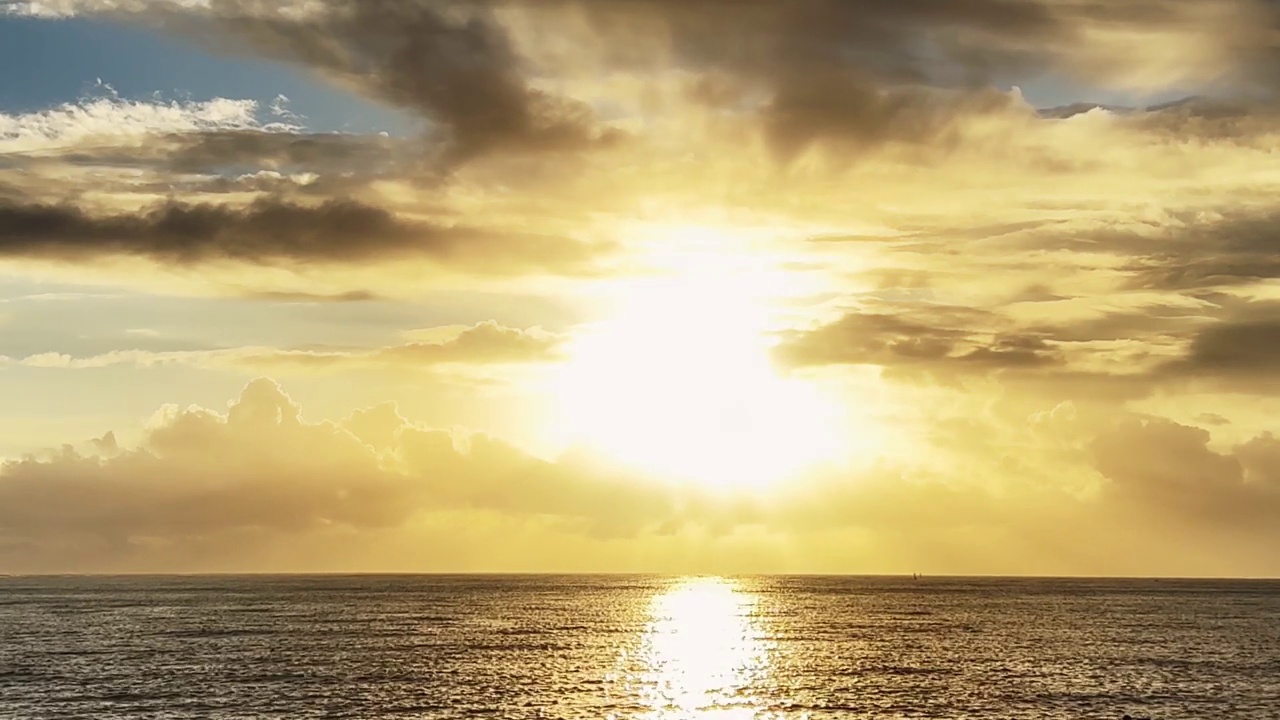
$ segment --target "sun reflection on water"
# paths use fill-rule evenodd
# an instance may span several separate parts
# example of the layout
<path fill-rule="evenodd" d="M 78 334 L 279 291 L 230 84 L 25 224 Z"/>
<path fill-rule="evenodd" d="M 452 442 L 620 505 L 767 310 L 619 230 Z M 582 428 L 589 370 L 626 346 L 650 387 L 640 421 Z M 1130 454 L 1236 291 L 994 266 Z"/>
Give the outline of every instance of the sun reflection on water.
<path fill-rule="evenodd" d="M 734 720 L 759 717 L 762 701 L 751 688 L 761 686 L 767 673 L 771 645 L 757 618 L 759 598 L 732 580 L 716 578 L 684 579 L 654 598 L 649 609 L 649 619 L 634 658 L 634 690 L 645 711 L 640 717 L 661 720 L 691 719 L 706 720 Z"/>

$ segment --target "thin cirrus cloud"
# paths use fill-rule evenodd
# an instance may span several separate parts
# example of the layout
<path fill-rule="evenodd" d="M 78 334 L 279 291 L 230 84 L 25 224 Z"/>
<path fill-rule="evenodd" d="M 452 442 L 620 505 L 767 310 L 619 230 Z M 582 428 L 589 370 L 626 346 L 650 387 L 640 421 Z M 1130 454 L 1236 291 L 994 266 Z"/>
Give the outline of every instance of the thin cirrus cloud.
<path fill-rule="evenodd" d="M 357 368 L 395 369 L 409 371 L 426 369 L 444 365 L 460 366 L 511 365 L 554 362 L 563 359 L 562 350 L 566 337 L 536 328 L 524 329 L 508 328 L 491 320 L 461 330 L 449 339 L 436 342 L 412 342 L 372 349 L 288 349 L 250 347 L 209 350 L 117 350 L 94 356 L 80 357 L 54 352 L 32 355 L 17 361 L 23 366 L 53 369 L 91 369 L 125 365 L 142 368 L 176 365 L 278 372 L 289 369 L 314 372 L 339 371 Z"/>
<path fill-rule="evenodd" d="M 796 366 L 835 365 L 880 365 L 898 367 L 913 365 L 948 365 L 953 371 L 1050 366 L 1060 362 L 1057 351 L 1040 336 L 996 333 L 984 336 L 970 329 L 931 326 L 909 319 L 901 314 L 850 313 L 830 324 L 793 336 L 778 347 L 777 354 L 784 363 Z"/>

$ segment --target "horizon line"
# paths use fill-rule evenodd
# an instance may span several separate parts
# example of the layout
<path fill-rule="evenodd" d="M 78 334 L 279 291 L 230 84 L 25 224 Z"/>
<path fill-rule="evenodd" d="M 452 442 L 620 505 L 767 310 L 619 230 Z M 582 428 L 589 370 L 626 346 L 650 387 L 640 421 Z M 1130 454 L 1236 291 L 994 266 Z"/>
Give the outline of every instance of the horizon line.
<path fill-rule="evenodd" d="M 123 572 L 0 572 L 0 579 L 84 578 L 327 578 L 384 577 L 390 578 L 429 577 L 601 577 L 686 578 L 836 578 L 861 579 L 969 580 L 1118 581 L 1218 582 L 1280 582 L 1280 576 L 1236 576 L 1116 575 L 1053 575 L 880 573 L 765 572 L 750 573 L 595 571 L 288 571 L 144 572 Z"/>

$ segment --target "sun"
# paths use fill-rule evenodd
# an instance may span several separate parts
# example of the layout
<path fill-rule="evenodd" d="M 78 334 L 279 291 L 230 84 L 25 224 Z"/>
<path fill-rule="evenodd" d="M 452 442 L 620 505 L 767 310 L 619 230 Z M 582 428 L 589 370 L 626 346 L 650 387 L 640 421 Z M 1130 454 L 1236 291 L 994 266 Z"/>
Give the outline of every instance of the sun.
<path fill-rule="evenodd" d="M 837 406 L 808 381 L 780 376 L 770 361 L 770 326 L 773 306 L 785 283 L 772 259 L 750 252 L 721 231 L 683 227 L 665 232 L 674 247 L 659 260 L 670 272 L 614 287 L 618 308 L 609 319 L 591 327 L 573 343 L 558 386 L 561 430 L 572 438 L 632 468 L 665 478 L 724 488 L 762 487 L 778 482 L 839 453 L 841 423 Z"/>

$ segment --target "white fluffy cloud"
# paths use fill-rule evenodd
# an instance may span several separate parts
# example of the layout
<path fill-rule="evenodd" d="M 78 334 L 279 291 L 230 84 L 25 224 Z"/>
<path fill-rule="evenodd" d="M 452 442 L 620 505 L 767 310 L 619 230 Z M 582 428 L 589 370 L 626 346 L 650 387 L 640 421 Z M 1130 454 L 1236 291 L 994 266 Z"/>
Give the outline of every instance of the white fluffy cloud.
<path fill-rule="evenodd" d="M 73 17 L 80 14 L 93 13 L 142 12 L 146 10 L 169 9 L 185 11 L 206 11 L 213 7 L 215 0 L 0 0 L 0 15 L 54 19 Z"/>
<path fill-rule="evenodd" d="M 0 113 L 0 153 L 12 154 L 37 153 L 71 149 L 93 143 L 126 145 L 143 141 L 149 135 L 222 131 L 272 130 L 286 131 L 298 129 L 287 125 L 266 125 L 260 119 L 260 109 L 256 101 L 219 98 L 201 101 L 191 100 L 133 100 L 107 95 L 64 104 L 41 111 L 16 114 Z"/>

